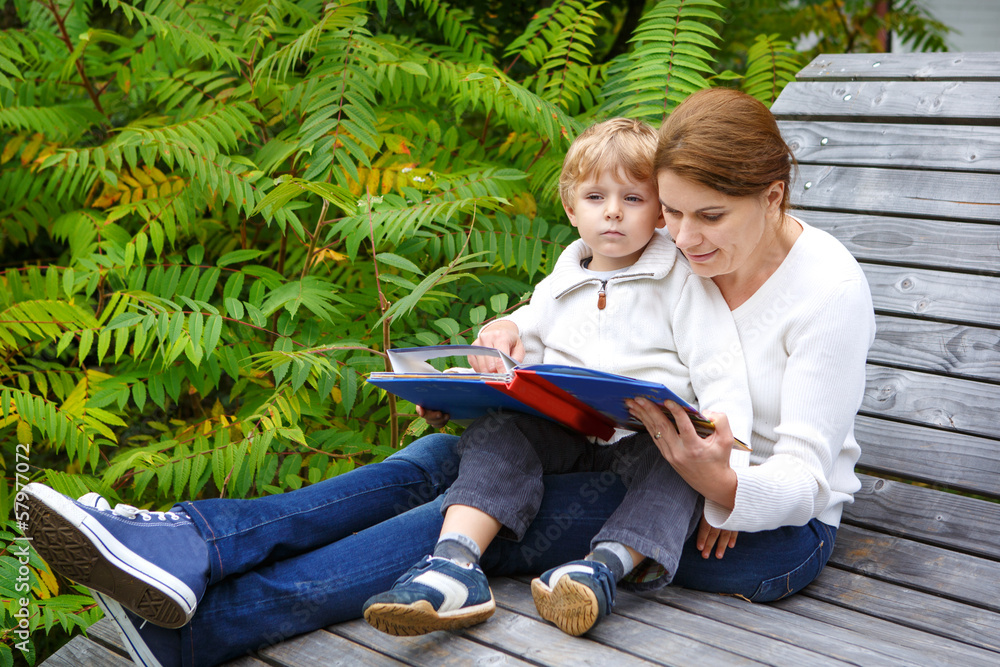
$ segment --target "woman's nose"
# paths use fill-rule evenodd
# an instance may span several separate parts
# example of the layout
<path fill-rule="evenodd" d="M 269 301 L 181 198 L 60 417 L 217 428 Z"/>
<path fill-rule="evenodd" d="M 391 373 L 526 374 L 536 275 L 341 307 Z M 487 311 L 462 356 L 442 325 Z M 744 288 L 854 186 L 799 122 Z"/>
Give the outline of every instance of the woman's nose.
<path fill-rule="evenodd" d="M 683 220 L 675 225 L 671 225 L 671 229 L 668 230 L 677 247 L 682 248 L 692 247 L 698 243 L 698 236 L 692 225 Z"/>

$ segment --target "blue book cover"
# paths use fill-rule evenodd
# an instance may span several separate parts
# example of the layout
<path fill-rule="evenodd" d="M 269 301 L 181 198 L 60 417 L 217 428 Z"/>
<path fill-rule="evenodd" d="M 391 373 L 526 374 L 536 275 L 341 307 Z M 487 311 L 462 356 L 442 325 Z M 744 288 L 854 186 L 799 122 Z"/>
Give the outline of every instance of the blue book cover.
<path fill-rule="evenodd" d="M 394 372 L 376 372 L 369 375 L 368 382 L 423 408 L 445 412 L 454 420 L 473 419 L 494 410 L 513 410 L 548 418 L 588 434 L 608 439 L 615 427 L 641 431 L 645 427 L 630 415 L 625 404 L 625 399 L 642 397 L 660 405 L 668 399 L 687 409 L 698 433 L 703 436 L 714 431 L 714 425 L 689 404 L 664 385 L 580 367 L 546 364 L 519 366 L 514 360 L 495 349 L 477 346 L 429 346 L 417 348 L 402 348 L 388 351 Z M 499 373 L 478 373 L 469 368 L 450 369 L 442 372 L 427 363 L 430 359 L 465 356 L 499 356 L 506 370 Z"/>

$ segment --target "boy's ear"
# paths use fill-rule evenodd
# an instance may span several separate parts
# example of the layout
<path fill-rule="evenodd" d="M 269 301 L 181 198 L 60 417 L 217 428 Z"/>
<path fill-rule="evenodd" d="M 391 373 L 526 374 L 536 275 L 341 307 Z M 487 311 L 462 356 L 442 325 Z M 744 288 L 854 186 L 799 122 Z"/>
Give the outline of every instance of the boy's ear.
<path fill-rule="evenodd" d="M 659 214 L 657 220 L 655 224 L 655 228 L 660 229 L 665 227 L 666 225 L 663 207 L 661 204 L 659 207 Z"/>
<path fill-rule="evenodd" d="M 564 204 L 564 209 L 568 218 L 570 222 L 573 227 L 578 227 L 575 219 L 575 214 L 573 208 L 569 206 Z M 662 218 L 662 211 L 661 216 Z"/>

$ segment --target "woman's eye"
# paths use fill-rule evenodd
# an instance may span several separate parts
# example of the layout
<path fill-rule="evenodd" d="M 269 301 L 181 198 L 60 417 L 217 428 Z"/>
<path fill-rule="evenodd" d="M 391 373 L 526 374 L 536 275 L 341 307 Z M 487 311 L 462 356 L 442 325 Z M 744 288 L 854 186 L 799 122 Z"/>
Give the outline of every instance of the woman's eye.
<path fill-rule="evenodd" d="M 715 222 L 721 219 L 722 214 L 704 214 L 703 217 L 706 221 Z"/>

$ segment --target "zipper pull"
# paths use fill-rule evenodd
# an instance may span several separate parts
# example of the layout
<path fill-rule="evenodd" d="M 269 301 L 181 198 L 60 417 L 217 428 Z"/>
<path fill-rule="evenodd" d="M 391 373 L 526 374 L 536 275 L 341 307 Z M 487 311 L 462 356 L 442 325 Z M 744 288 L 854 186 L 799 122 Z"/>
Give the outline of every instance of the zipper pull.
<path fill-rule="evenodd" d="M 599 310 L 605 309 L 606 303 L 606 287 L 607 281 L 602 281 L 602 282 L 598 297 L 598 303 L 597 305 Z"/>

